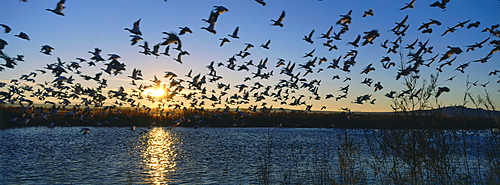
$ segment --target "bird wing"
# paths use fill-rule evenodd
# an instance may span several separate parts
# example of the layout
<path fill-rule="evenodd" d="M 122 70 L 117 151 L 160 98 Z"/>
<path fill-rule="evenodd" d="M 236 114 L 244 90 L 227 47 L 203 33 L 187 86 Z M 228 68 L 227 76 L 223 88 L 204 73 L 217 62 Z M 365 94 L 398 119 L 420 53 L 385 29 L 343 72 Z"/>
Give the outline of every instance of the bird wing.
<path fill-rule="evenodd" d="M 272 40 L 268 40 L 265 45 L 267 47 L 268 47 L 271 41 Z"/>
<path fill-rule="evenodd" d="M 352 10 L 350 10 L 347 14 L 347 16 L 351 16 Z"/>
<path fill-rule="evenodd" d="M 442 4 L 438 1 L 437 1 L 433 3 L 428 6 L 434 7 L 439 6 Z"/>
<path fill-rule="evenodd" d="M 65 0 L 60 0 L 57 4 L 57 5 L 55 10 L 60 12 L 64 10 L 65 7 L 64 6 Z"/>
<path fill-rule="evenodd" d="M 133 28 L 133 29 L 137 29 L 135 28 L 139 29 L 139 26 L 141 19 L 137 20 L 135 23 L 134 21 Z"/>
<path fill-rule="evenodd" d="M 481 45 L 487 42 L 490 38 L 489 36 L 488 38 L 487 38 L 479 43 L 477 44 Z"/>
<path fill-rule="evenodd" d="M 401 21 L 401 24 L 405 24 L 408 18 L 408 15 L 404 16 L 406 17 Z"/>
<path fill-rule="evenodd" d="M 155 46 L 154 44 L 153 51 L 155 53 L 157 53 L 159 51 L 160 45 L 161 44 L 156 44 Z"/>
<path fill-rule="evenodd" d="M 313 29 L 310 33 L 308 37 L 311 38 L 315 30 Z"/>
<path fill-rule="evenodd" d="M 232 35 L 235 36 L 237 36 L 239 30 L 239 26 L 234 29 L 236 30 L 234 30 Z"/>
<path fill-rule="evenodd" d="M 360 35 L 359 34 L 353 43 L 358 43 L 360 39 Z"/>
<path fill-rule="evenodd" d="M 210 17 L 209 15 L 209 20 L 206 22 L 210 23 L 214 23 L 217 22 L 217 21 L 219 14 L 216 12 L 211 12 Z"/>
<path fill-rule="evenodd" d="M 284 20 L 285 16 L 285 11 L 282 11 L 282 12 L 278 20 L 276 21 L 281 22 Z"/>
<path fill-rule="evenodd" d="M 333 26 L 331 26 L 325 35 L 327 36 L 331 35 L 332 29 L 333 31 Z"/>

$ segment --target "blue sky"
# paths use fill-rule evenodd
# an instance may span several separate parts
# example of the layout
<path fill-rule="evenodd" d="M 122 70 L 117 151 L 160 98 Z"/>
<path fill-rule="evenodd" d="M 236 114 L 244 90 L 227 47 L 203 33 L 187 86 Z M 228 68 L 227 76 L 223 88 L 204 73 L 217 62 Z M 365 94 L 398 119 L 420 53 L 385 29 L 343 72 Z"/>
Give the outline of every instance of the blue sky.
<path fill-rule="evenodd" d="M 108 89 L 116 89 L 120 86 L 131 89 L 129 76 L 134 68 L 142 69 L 146 85 L 155 74 L 165 82 L 169 80 L 162 78 L 166 71 L 173 71 L 182 79 L 191 80 L 184 76 L 191 68 L 194 74 L 208 74 L 207 66 L 211 61 L 227 63 L 227 59 L 245 48 L 245 43 L 251 43 L 256 46 L 248 51 L 252 54 L 244 59 L 237 58 L 237 66 L 251 59 L 256 63 L 261 59 L 268 58 L 267 71 L 274 70 L 274 76 L 267 80 L 255 79 L 244 83 L 250 86 L 255 82 L 273 86 L 281 79 L 290 78 L 279 74 L 282 67 L 275 67 L 278 57 L 297 64 L 295 72 L 305 73 L 304 69 L 298 69 L 298 64 L 304 64 L 312 58 L 301 58 L 304 54 L 316 48 L 314 56 L 327 58 L 328 62 L 316 66 L 313 74 L 305 76 L 308 81 L 321 80 L 318 92 L 322 98 L 318 101 L 308 99 L 312 94 L 303 88 L 292 95 L 304 94 L 308 104 L 317 110 L 324 106 L 329 110 L 336 111 L 343 107 L 348 107 L 355 111 L 390 111 L 391 99 L 384 97 L 385 93 L 392 91 L 400 92 L 405 89 L 401 80 L 395 80 L 398 68 L 383 69 L 380 60 L 387 55 L 399 66 L 399 55 L 386 52 L 380 45 L 384 40 L 394 41 L 398 37 L 389 30 L 407 15 L 409 28 L 402 40 L 402 48 L 418 39 L 423 42 L 429 38 L 429 46 L 434 46 L 433 53 L 424 55 L 424 60 L 439 53 L 439 58 L 448 50 L 447 46 L 460 47 L 464 52 L 458 55 L 452 66 L 445 66 L 439 75 L 438 86 L 450 87 L 451 91 L 439 97 L 438 104 L 442 106 L 462 104 L 468 75 L 470 81 L 482 84 L 489 82 L 486 88 L 474 86 L 470 90 L 475 96 L 484 95 L 485 89 L 489 92 L 496 103 L 500 102 L 499 74 L 488 76 L 489 71 L 500 70 L 498 52 L 486 63 L 471 63 L 463 74 L 453 69 L 461 64 L 484 57 L 495 47 L 486 43 L 484 47 L 465 53 L 467 46 L 491 37 L 489 41 L 500 39 L 480 30 L 499 23 L 497 12 L 500 8 L 500 1 L 484 0 L 475 1 L 453 0 L 448 3 L 446 11 L 428 6 L 435 1 L 417 0 L 413 9 L 400 10 L 408 1 L 391 0 L 365 1 L 302 0 L 298 1 L 278 0 L 266 0 L 267 5 L 263 6 L 252 0 L 208 0 L 198 1 L 192 0 L 102 1 L 93 0 L 83 1 L 66 0 L 65 16 L 60 16 L 45 10 L 54 8 L 58 0 L 19 2 L 15 0 L 2 1 L 0 23 L 12 27 L 12 33 L 0 33 L 0 38 L 9 43 L 2 51 L 10 56 L 25 55 L 25 62 L 19 62 L 15 69 L 7 69 L 0 73 L 0 80 L 6 82 L 57 61 L 58 56 L 65 62 L 74 61 L 79 57 L 89 60 L 91 56 L 88 52 L 97 47 L 103 50 L 103 56 L 112 53 L 120 55 L 120 61 L 127 65 L 123 74 L 115 76 L 103 75 L 108 81 Z M 144 39 L 152 46 L 162 41 L 164 31 L 178 33 L 180 27 L 188 26 L 194 33 L 180 36 L 184 48 L 191 55 L 183 57 L 183 65 L 173 60 L 178 51 L 170 50 L 171 57 L 163 56 L 157 57 L 140 54 L 141 48 L 130 45 L 130 33 L 123 28 L 130 28 L 137 19 L 141 19 L 140 28 Z M 352 9 L 352 21 L 347 32 L 341 36 L 343 40 L 331 42 L 340 48 L 331 52 L 321 44 L 326 40 L 317 38 L 332 25 L 336 33 L 342 28 L 334 22 Z M 251 77 L 256 68 L 250 66 L 250 71 L 232 71 L 224 67 L 217 68 L 217 74 L 224 77 L 219 82 L 234 86 L 228 96 L 236 93 L 234 85 L 242 84 L 244 77 Z M 345 56 L 350 49 L 355 49 L 359 52 L 356 62 L 349 73 L 336 69 L 327 69 L 328 64 L 340 55 Z M 230 10 L 219 16 L 216 26 L 217 34 L 212 34 L 202 29 L 208 25 L 200 19 L 207 19 L 214 5 L 222 5 Z M 377 29 L 381 36 L 374 40 L 374 44 L 356 48 L 345 44 L 364 32 Z M 455 32 L 440 36 L 447 28 L 469 19 L 473 22 L 481 21 L 479 28 L 458 28 Z M 416 28 L 430 19 L 440 20 L 442 26 L 432 25 L 433 33 L 424 35 Z M 337 101 L 325 98 L 326 94 L 341 95 L 340 88 L 350 84 L 349 97 Z M 372 99 L 377 99 L 374 105 L 367 103 L 360 105 L 352 103 L 356 97 L 365 94 L 372 94 Z M 382 91 L 373 92 L 373 88 L 359 83 L 367 77 L 385 86 Z M 422 79 L 428 78 L 440 64 L 436 62 L 430 67 L 420 67 Z M 97 67 L 88 67 L 83 63 L 81 71 L 92 76 L 105 66 L 99 62 Z M 284 9 L 286 13 L 283 27 L 271 26 L 271 19 L 277 19 Z M 55 48 L 50 57 L 39 52 L 42 45 L 49 45 Z M 264 101 L 275 107 L 304 109 L 304 105 L 297 107 L 281 105 L 268 98 Z M 37 76 L 37 83 L 55 79 L 51 74 Z M 313 45 L 301 39 L 314 29 Z M 21 31 L 30 35 L 30 42 L 13 36 Z M 227 37 L 238 25 L 240 40 Z M 371 62 L 376 70 L 367 74 L 359 74 Z M 376 12 L 374 16 L 362 17 L 363 12 L 371 8 Z M 272 40 L 269 51 L 258 46 L 270 39 Z M 228 38 L 232 41 L 219 48 L 220 38 Z M 77 77 L 83 85 L 96 86 Z M 216 89 L 214 83 L 208 83 L 206 89 Z M 339 75 L 342 79 L 331 81 L 333 75 Z M 409 53 L 409 49 L 400 49 L 404 55 Z M 350 77 L 351 81 L 341 82 L 345 77 Z M 323 72 L 315 73 L 318 68 L 324 68 Z M 456 75 L 453 81 L 444 81 Z M 263 104 L 252 100 L 251 104 Z"/>

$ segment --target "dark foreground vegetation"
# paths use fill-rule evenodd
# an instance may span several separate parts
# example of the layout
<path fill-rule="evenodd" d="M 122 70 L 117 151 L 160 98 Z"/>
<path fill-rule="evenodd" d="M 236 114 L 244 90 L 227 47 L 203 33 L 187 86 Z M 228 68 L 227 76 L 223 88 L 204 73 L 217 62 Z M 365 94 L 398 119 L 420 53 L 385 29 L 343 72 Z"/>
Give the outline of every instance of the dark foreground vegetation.
<path fill-rule="evenodd" d="M 196 109 L 172 110 L 168 111 L 162 110 L 130 108 L 119 108 L 107 107 L 96 109 L 81 109 L 73 108 L 61 110 L 57 108 L 33 108 L 25 109 L 17 107 L 1 107 L 0 112 L 0 128 L 4 129 L 13 127 L 34 126 L 92 126 L 123 127 L 136 126 L 140 127 L 157 126 L 204 127 L 300 127 L 314 128 L 318 127 L 327 128 L 369 128 L 392 129 L 477 129 L 500 128 L 499 118 L 495 116 L 483 117 L 472 117 L 461 115 L 449 116 L 437 110 L 426 112 L 365 113 L 341 112 L 328 113 L 287 110 L 269 110 L 251 111 L 225 110 L 202 110 Z"/>

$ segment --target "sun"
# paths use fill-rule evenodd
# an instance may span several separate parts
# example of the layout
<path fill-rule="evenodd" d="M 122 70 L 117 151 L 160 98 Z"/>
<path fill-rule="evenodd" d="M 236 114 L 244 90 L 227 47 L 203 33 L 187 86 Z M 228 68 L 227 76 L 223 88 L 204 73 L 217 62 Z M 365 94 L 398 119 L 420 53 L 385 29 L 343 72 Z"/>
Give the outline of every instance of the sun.
<path fill-rule="evenodd" d="M 161 88 L 153 88 L 151 89 L 145 89 L 145 93 L 146 93 L 151 96 L 158 97 L 160 97 L 164 95 L 165 93 L 165 89 Z"/>

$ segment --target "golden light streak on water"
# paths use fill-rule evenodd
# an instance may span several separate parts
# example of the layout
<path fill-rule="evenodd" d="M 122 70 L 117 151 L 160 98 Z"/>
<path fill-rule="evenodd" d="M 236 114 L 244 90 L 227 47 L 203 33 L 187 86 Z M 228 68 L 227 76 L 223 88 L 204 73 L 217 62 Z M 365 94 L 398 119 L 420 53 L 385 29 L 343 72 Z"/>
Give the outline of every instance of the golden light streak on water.
<path fill-rule="evenodd" d="M 142 153 L 143 161 L 145 165 L 145 168 L 148 174 L 145 180 L 154 184 L 161 184 L 169 181 L 169 178 L 168 174 L 176 170 L 176 164 L 175 160 L 177 155 L 175 151 L 177 150 L 175 146 L 175 140 L 171 133 L 167 131 L 161 127 L 153 127 L 145 136 L 147 145 L 145 149 Z"/>

